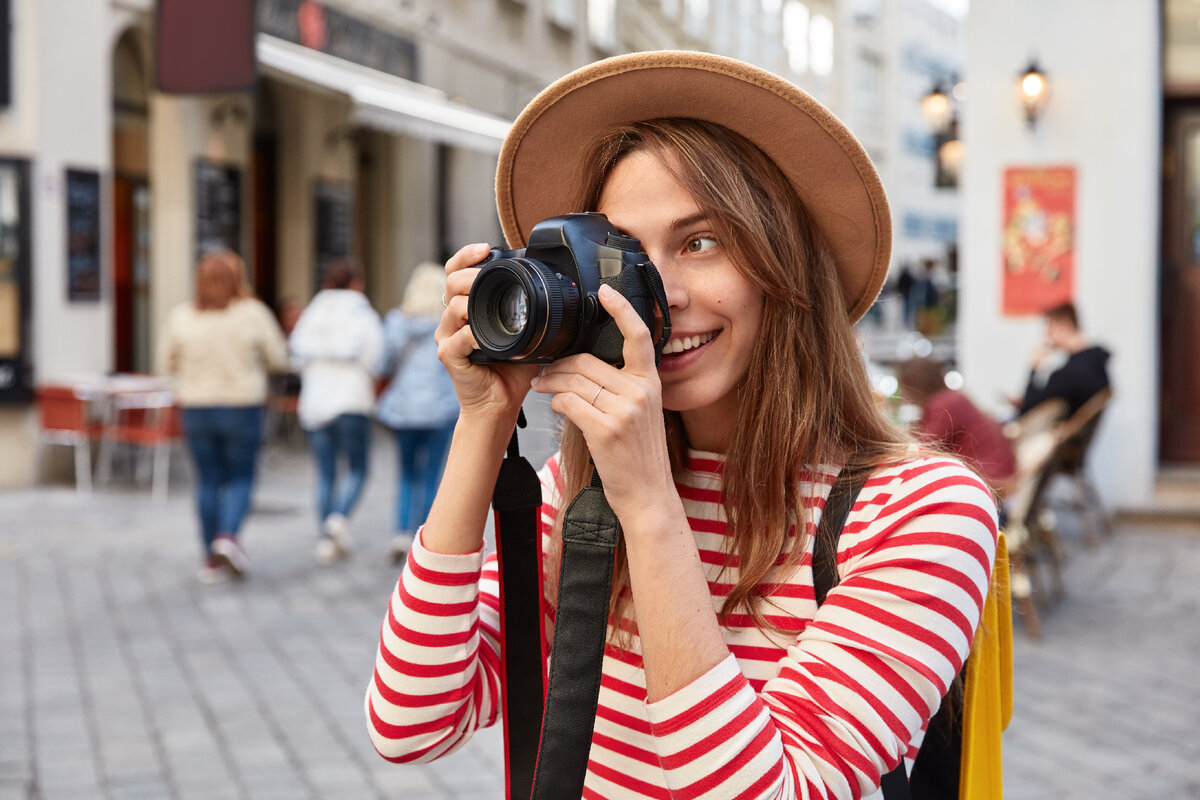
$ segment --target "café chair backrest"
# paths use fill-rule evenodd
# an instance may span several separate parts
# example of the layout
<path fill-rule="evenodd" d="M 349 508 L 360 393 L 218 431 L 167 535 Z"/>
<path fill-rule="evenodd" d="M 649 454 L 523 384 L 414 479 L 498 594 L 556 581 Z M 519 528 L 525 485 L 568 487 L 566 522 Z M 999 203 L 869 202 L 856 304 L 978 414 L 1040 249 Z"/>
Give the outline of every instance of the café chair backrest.
<path fill-rule="evenodd" d="M 1083 463 L 1094 437 L 1102 415 L 1113 396 L 1111 388 L 1105 388 L 1094 395 L 1062 424 L 1061 434 L 1064 441 L 1064 452 L 1059 465 L 1059 471 L 1071 473 L 1075 473 L 1082 469 Z"/>
<path fill-rule="evenodd" d="M 39 431 L 43 438 L 56 438 L 64 442 L 98 433 L 97 429 L 89 424 L 86 402 L 73 387 L 62 385 L 42 385 L 35 388 L 35 404 L 37 412 Z"/>
<path fill-rule="evenodd" d="M 1015 445 L 1019 445 L 1025 438 L 1038 436 L 1043 433 L 1054 429 L 1067 418 L 1068 404 L 1064 398 L 1049 398 L 1031 409 L 1016 419 L 1011 421 L 1004 426 L 1004 433 Z"/>
<path fill-rule="evenodd" d="M 43 384 L 35 388 L 35 405 L 38 422 L 38 439 L 46 445 L 65 445 L 75 447 L 75 475 L 77 491 L 88 493 L 91 489 L 91 440 L 100 436 L 101 425 L 90 419 L 87 398 L 78 388 L 68 385 Z"/>

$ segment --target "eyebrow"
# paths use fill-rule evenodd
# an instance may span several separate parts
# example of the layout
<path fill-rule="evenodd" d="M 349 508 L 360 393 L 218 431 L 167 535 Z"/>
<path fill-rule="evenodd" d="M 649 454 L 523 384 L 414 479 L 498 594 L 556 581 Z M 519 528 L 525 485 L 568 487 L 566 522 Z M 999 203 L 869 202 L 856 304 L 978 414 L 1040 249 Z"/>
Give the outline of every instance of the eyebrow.
<path fill-rule="evenodd" d="M 670 224 L 669 229 L 675 232 L 692 226 L 698 223 L 709 221 L 707 215 L 702 212 L 701 212 L 682 218 L 675 220 Z"/>

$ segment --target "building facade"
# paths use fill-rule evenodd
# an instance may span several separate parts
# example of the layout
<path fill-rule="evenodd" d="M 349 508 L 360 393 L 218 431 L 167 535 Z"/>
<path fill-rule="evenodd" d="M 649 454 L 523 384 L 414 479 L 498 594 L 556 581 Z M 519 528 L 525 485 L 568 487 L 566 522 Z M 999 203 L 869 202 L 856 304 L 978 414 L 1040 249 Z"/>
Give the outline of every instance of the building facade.
<path fill-rule="evenodd" d="M 1018 233 L 1018 246 L 1054 245 L 1055 231 L 1063 232 L 1067 256 L 1055 282 L 1063 291 L 1041 301 L 1074 300 L 1086 335 L 1114 352 L 1109 367 L 1115 396 L 1101 423 L 1089 463 L 1106 501 L 1117 508 L 1140 509 L 1157 506 L 1164 482 L 1200 464 L 1200 383 L 1200 329 L 1195 325 L 1197 256 L 1195 134 L 1181 135 L 1184 148 L 1164 147 L 1164 133 L 1200 107 L 1200 72 L 1196 59 L 1200 13 L 1195 2 L 1120 0 L 1105 4 L 1103 14 L 1088 0 L 985 2 L 972 2 L 967 27 L 966 75 L 971 86 L 963 136 L 968 149 L 963 182 L 960 360 L 971 394 L 1000 414 L 1013 413 L 1002 399 L 1023 390 L 1030 354 L 1044 333 L 1035 304 L 1016 291 L 1025 277 L 1007 255 L 1013 247 L 1005 233 Z M 1017 78 L 1035 58 L 1050 87 L 1041 116 L 1029 124 L 1018 99 Z M 1009 199 L 1015 186 L 1017 202 L 1041 203 L 1041 212 L 1025 217 L 1030 226 L 1023 235 L 1015 225 L 1023 211 Z"/>
<path fill-rule="evenodd" d="M 791 0 L 298 0 L 204 0 L 205 8 L 253 9 L 252 28 L 241 32 L 233 23 L 218 48 L 249 46 L 257 79 L 240 91 L 164 91 L 159 71 L 183 45 L 167 36 L 155 13 L 195 0 L 0 0 L 0 12 L 8 12 L 8 102 L 0 107 L 0 401 L 0 451 L 0 486 L 23 485 L 65 464 L 39 460 L 31 390 L 36 385 L 98 374 L 152 371 L 156 333 L 170 308 L 190 297 L 193 265 L 204 248 L 221 245 L 242 253 L 257 292 L 274 308 L 307 303 L 328 260 L 349 255 L 363 264 L 369 298 L 381 312 L 399 301 L 409 269 L 421 261 L 442 260 L 464 242 L 500 240 L 493 189 L 496 153 L 509 123 L 540 88 L 578 65 L 621 52 L 657 48 L 703 49 L 748 60 L 793 80 L 849 121 L 879 163 L 892 198 L 898 257 L 944 250 L 943 231 L 912 219 L 951 219 L 955 193 L 935 189 L 915 105 L 935 69 L 955 65 L 960 24 L 937 11 L 933 0 Z"/>

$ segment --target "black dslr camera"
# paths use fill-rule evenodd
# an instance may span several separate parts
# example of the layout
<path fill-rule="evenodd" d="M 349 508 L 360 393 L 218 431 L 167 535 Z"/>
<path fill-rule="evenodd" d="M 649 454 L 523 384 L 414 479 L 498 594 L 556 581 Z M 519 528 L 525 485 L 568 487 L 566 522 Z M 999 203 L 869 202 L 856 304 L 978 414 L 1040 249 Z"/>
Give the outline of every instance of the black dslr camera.
<path fill-rule="evenodd" d="M 600 284 L 607 284 L 625 296 L 650 330 L 654 331 L 654 308 L 659 307 L 664 326 L 655 344 L 656 361 L 671 332 L 665 292 L 659 275 L 637 239 L 620 234 L 603 214 L 589 212 L 553 217 L 534 225 L 526 248 L 514 250 L 492 248 L 473 284 L 468 299 L 468 321 L 480 349 L 470 354 L 472 363 L 512 362 L 544 365 L 564 356 L 588 352 L 611 364 L 621 365 L 623 340 L 617 325 L 598 300 Z"/>

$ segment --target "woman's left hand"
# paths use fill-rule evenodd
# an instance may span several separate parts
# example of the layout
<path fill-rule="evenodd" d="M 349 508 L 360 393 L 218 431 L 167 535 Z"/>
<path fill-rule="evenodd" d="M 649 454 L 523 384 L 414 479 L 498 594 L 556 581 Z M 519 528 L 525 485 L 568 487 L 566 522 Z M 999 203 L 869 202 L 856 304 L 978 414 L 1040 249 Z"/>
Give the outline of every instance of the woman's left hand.
<path fill-rule="evenodd" d="M 601 304 L 613 318 L 624 338 L 623 353 L 624 367 L 619 369 L 587 353 L 562 358 L 547 366 L 532 385 L 534 391 L 552 395 L 551 408 L 569 419 L 582 430 L 611 506 L 627 528 L 641 510 L 652 510 L 662 498 L 675 496 L 663 425 L 661 388 L 650 331 L 623 295 L 604 284 L 599 293 Z"/>

